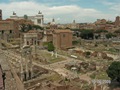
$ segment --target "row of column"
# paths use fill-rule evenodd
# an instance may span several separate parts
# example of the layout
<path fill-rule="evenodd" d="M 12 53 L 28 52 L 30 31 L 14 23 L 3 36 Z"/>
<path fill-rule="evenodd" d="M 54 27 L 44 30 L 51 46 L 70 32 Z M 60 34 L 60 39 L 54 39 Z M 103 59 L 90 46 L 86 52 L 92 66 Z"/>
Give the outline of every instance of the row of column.
<path fill-rule="evenodd" d="M 21 74 L 21 80 L 24 81 L 31 79 L 32 79 L 33 75 L 33 69 L 32 60 L 31 53 L 26 53 L 26 55 L 24 55 L 25 57 L 24 58 L 26 59 L 23 60 L 23 55 L 21 53 L 21 62 L 20 63 L 21 71 L 20 76 Z"/>

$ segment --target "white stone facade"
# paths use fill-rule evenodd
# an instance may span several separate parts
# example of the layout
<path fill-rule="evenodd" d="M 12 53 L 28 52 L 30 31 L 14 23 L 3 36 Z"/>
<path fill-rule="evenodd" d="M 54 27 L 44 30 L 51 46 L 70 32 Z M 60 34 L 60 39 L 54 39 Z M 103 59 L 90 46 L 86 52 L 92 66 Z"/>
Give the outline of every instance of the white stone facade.
<path fill-rule="evenodd" d="M 33 16 L 27 16 L 27 19 L 33 21 L 35 25 L 39 25 L 39 26 L 43 27 L 44 21 L 44 15 L 39 11 L 37 15 Z M 19 19 L 17 20 L 21 19 L 25 19 L 24 16 L 20 17 L 16 15 L 17 14 L 13 12 L 13 15 L 9 17 L 11 18 L 9 19 Z"/>
<path fill-rule="evenodd" d="M 24 33 L 24 43 L 25 47 L 27 45 L 33 45 L 38 41 L 36 41 L 38 37 L 37 34 L 38 33 Z"/>

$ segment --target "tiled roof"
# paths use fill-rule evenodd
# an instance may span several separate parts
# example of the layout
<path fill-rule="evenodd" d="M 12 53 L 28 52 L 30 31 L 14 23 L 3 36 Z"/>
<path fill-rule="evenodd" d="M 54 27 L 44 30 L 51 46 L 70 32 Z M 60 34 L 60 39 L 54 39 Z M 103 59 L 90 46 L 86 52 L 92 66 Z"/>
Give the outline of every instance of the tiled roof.
<path fill-rule="evenodd" d="M 30 30 L 26 33 L 38 33 L 38 31 L 36 30 Z"/>
<path fill-rule="evenodd" d="M 70 30 L 66 30 L 68 29 L 64 30 L 54 30 L 54 33 L 69 33 L 67 32 L 72 33 L 72 31 Z"/>
<path fill-rule="evenodd" d="M 26 33 L 42 33 L 43 31 L 42 30 L 36 31 L 38 30 L 30 30 Z"/>

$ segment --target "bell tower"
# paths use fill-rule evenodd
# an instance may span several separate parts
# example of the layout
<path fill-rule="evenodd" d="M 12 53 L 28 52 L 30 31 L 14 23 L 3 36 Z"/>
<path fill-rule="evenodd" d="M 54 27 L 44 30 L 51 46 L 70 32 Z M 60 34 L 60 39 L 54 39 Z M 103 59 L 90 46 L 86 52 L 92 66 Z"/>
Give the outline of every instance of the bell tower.
<path fill-rule="evenodd" d="M 2 20 L 2 10 L 0 8 L 0 20 Z"/>

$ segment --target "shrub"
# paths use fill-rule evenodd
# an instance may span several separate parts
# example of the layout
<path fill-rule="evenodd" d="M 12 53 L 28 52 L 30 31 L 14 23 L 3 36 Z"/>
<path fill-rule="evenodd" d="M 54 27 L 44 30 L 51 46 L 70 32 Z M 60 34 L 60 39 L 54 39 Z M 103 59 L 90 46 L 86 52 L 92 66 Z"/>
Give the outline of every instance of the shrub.
<path fill-rule="evenodd" d="M 54 51 L 55 47 L 54 47 L 53 43 L 49 42 L 48 45 L 48 51 Z"/>

